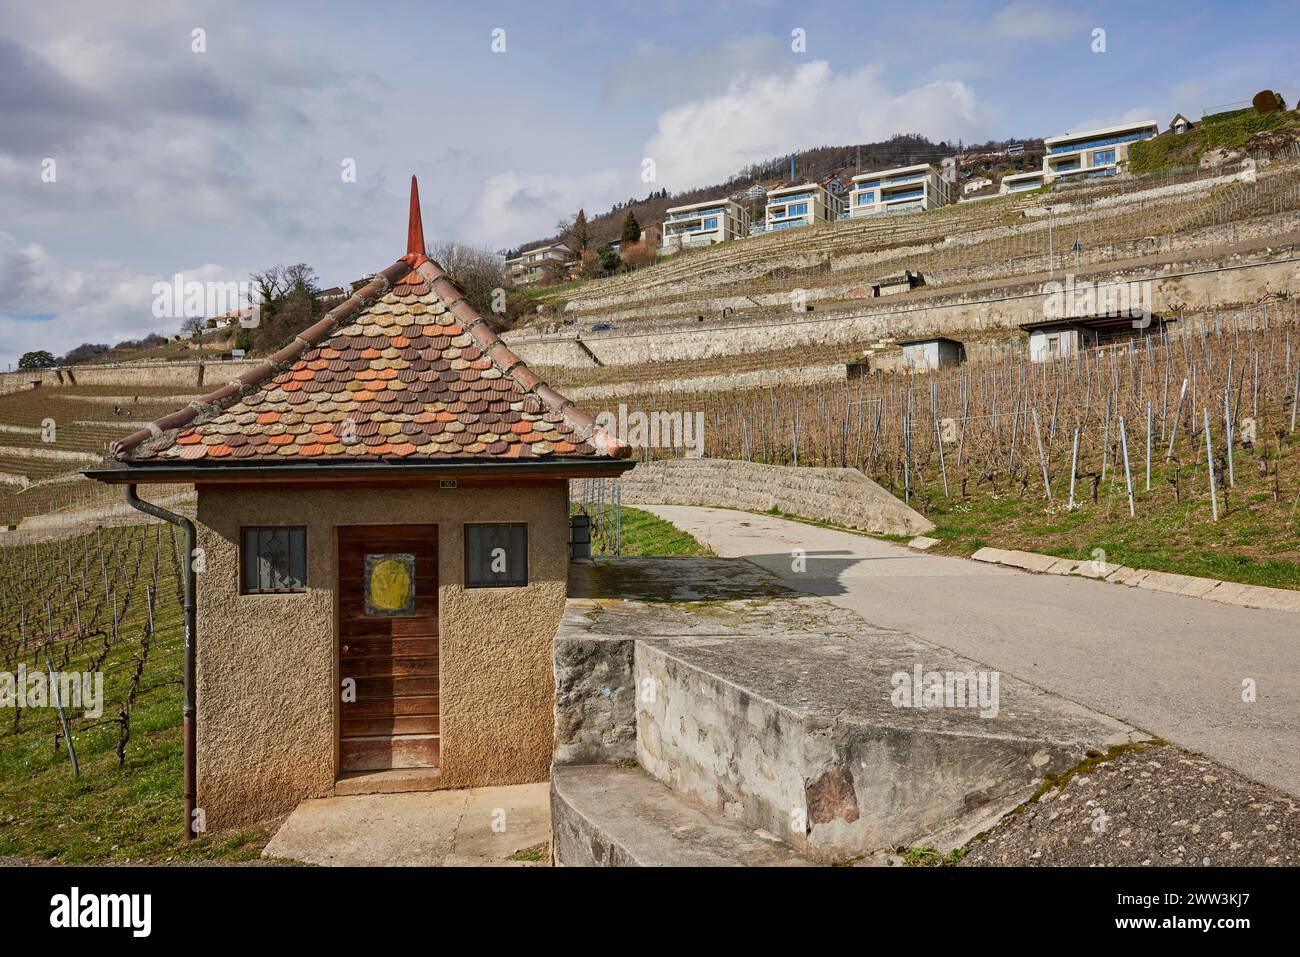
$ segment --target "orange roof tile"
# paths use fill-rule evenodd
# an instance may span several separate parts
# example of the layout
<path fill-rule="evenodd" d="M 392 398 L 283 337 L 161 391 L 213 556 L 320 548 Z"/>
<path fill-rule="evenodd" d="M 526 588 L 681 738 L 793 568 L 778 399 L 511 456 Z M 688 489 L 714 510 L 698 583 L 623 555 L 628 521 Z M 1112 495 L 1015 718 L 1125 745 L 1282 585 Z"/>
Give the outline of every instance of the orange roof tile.
<path fill-rule="evenodd" d="M 393 455 L 407 461 L 455 459 L 544 459 L 552 457 L 626 457 L 628 450 L 532 373 L 467 302 L 459 286 L 420 250 L 412 250 L 261 365 L 213 393 L 112 445 L 110 457 L 129 463 L 221 458 L 234 465 L 308 457 L 343 461 Z M 418 196 L 412 183 L 414 217 L 418 220 Z"/>

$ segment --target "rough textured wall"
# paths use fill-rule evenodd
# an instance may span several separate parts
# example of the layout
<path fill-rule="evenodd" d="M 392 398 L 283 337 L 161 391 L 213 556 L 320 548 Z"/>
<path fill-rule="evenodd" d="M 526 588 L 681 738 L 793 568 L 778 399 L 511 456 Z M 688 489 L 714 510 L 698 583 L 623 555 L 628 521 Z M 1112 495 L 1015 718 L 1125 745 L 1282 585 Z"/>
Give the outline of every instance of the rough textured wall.
<path fill-rule="evenodd" d="M 858 471 L 844 468 L 790 467 L 723 459 L 688 458 L 641 463 L 618 479 L 624 504 L 662 504 L 730 507 L 764 512 L 774 507 L 783 512 L 881 534 L 918 535 L 935 528 L 930 521 Z"/>
<path fill-rule="evenodd" d="M 199 362 L 195 361 L 164 361 L 82 366 L 0 374 L 0 394 L 29 388 L 32 381 L 39 379 L 44 386 L 107 385 L 138 386 L 177 386 L 212 391 L 261 363 L 260 359 Z"/>
<path fill-rule="evenodd" d="M 565 605 L 567 556 L 567 497 L 562 480 L 543 486 L 445 490 L 376 488 L 309 491 L 201 491 L 198 504 L 199 539 L 207 564 L 198 581 L 198 797 L 213 831 L 266 819 L 289 810 L 301 799 L 331 794 L 336 774 L 337 670 L 335 610 L 336 526 L 343 524 L 430 523 L 439 525 L 441 786 L 460 787 L 541 781 L 547 777 L 553 742 L 552 640 Z M 239 595 L 238 528 L 261 525 L 306 525 L 308 538 L 308 592 L 295 595 Z M 529 526 L 529 584 L 524 588 L 464 589 L 463 522 L 527 522 Z"/>
<path fill-rule="evenodd" d="M 963 335 L 1017 331 L 1022 324 L 1043 319 L 1046 314 L 1042 283 L 1013 277 L 999 280 L 996 288 L 974 288 L 964 292 L 945 292 L 942 287 L 883 300 L 881 305 L 842 308 L 830 303 L 796 320 L 784 311 L 762 320 L 749 316 L 723 321 L 715 317 L 731 298 L 706 299 L 690 304 L 711 317 L 705 324 L 692 319 L 633 322 L 624 330 L 583 335 L 583 343 L 607 366 L 706 358 L 839 342 L 854 343 L 887 337 L 903 339 L 940 335 L 961 339 Z M 1300 263 L 1292 261 L 1233 262 L 1226 265 L 1217 260 L 1190 260 L 1153 269 L 1149 267 L 1078 274 L 1094 283 L 1151 281 L 1152 310 L 1162 313 L 1255 302 L 1266 296 L 1283 294 L 1300 286 Z M 590 368 L 590 357 L 579 353 L 571 338 L 534 338 L 523 331 L 506 336 L 512 349 L 530 364 Z M 1294 251 L 1272 250 L 1272 255 L 1294 255 Z M 1056 275 L 1062 282 L 1068 269 L 1061 268 Z M 808 289 L 810 301 L 818 298 L 816 289 Z"/>
<path fill-rule="evenodd" d="M 581 599 L 571 599 L 554 643 L 554 669 L 556 686 L 554 760 L 555 765 L 617 763 L 635 758 L 636 742 L 633 667 L 635 641 L 631 636 L 590 634 L 581 624 L 588 610 Z"/>

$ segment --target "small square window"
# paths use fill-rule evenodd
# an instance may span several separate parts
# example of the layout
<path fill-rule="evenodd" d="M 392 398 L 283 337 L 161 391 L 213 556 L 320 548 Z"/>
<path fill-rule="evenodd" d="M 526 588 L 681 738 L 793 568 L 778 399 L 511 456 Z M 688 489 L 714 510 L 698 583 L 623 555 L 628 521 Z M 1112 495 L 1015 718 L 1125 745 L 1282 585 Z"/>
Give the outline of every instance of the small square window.
<path fill-rule="evenodd" d="M 523 523 L 507 524 L 465 524 L 465 587 L 518 587 L 527 585 L 527 525 Z"/>
<path fill-rule="evenodd" d="M 241 594 L 270 594 L 301 593 L 306 591 L 306 529 L 302 526 L 284 527 L 246 527 L 241 530 Z"/>

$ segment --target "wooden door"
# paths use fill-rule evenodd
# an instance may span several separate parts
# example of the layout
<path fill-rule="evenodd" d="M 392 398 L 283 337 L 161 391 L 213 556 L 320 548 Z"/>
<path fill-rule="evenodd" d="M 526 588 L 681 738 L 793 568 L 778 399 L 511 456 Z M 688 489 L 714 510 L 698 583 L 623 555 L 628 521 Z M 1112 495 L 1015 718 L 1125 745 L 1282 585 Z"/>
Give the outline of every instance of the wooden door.
<path fill-rule="evenodd" d="M 340 771 L 439 767 L 439 709 L 437 525 L 369 525 L 338 528 L 339 678 L 343 692 L 339 733 Z M 355 700 L 349 702 L 345 680 L 355 679 Z"/>

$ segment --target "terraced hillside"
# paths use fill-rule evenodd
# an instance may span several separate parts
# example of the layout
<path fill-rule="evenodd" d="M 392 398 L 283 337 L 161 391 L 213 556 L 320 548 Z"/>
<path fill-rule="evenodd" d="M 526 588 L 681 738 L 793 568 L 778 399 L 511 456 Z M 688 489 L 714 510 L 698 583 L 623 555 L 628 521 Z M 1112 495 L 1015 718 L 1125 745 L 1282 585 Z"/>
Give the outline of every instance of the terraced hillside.
<path fill-rule="evenodd" d="M 818 308 L 869 301 L 873 283 L 908 269 L 923 274 L 926 290 L 957 291 L 1068 270 L 1080 273 L 1155 257 L 1226 254 L 1231 245 L 1254 241 L 1278 243 L 1300 231 L 1300 156 L 1294 150 L 1254 169 L 1238 166 L 1070 184 L 925 212 L 877 217 L 770 233 L 685 253 L 636 272 L 568 287 L 553 298 L 587 335 L 592 324 L 615 322 L 621 331 L 631 324 L 653 319 L 656 324 L 683 319 L 745 321 L 790 311 L 790 293 L 798 288 Z"/>
<path fill-rule="evenodd" d="M 69 515 L 120 503 L 120 491 L 80 477 L 79 471 L 101 461 L 110 442 L 191 400 L 193 396 L 177 393 L 176 387 L 107 386 L 42 387 L 0 396 L 0 525 L 19 525 L 29 518 L 54 513 Z"/>

